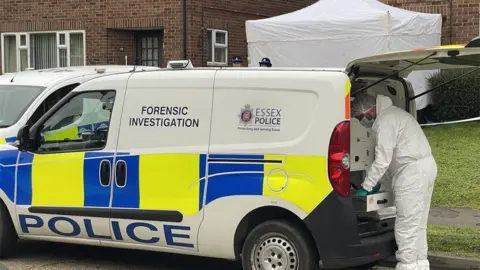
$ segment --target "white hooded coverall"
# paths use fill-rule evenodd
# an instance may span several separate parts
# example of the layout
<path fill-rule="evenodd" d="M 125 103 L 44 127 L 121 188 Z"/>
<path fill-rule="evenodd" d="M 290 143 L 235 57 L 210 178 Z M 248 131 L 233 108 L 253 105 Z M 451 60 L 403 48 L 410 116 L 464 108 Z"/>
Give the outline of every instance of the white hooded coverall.
<path fill-rule="evenodd" d="M 429 143 L 416 119 L 409 113 L 393 105 L 390 98 L 379 94 L 376 99 L 376 107 L 377 117 L 373 124 L 372 129 L 376 143 L 375 152 L 375 160 L 367 171 L 367 175 L 361 187 L 370 192 L 386 173 L 387 179 L 391 177 L 391 185 L 394 196 L 394 202 L 396 209 L 395 236 L 398 248 L 396 255 L 398 262 L 396 269 L 402 270 L 417 269 L 429 269 L 429 263 L 427 257 L 428 250 L 427 239 L 427 223 L 434 183 L 437 173 L 437 165 L 432 155 Z"/>

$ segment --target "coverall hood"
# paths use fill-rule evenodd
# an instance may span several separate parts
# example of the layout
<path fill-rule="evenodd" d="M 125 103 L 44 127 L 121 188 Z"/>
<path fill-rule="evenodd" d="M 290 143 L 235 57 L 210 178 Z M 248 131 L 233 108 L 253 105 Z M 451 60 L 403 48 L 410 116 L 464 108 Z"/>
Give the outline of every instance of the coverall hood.
<path fill-rule="evenodd" d="M 386 109 L 392 106 L 393 104 L 392 100 L 388 97 L 383 95 L 378 95 L 376 99 L 376 111 L 377 115 L 379 115 Z"/>

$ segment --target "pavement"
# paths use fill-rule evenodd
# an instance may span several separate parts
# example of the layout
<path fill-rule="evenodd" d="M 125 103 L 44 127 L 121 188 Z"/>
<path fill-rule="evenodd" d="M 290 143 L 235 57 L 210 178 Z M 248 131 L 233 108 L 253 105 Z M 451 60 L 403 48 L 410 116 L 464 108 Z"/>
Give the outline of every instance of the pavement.
<path fill-rule="evenodd" d="M 433 255 L 429 256 L 430 268 L 434 270 L 447 270 L 451 269 L 460 270 L 480 270 L 480 259 L 468 258 L 457 257 L 445 256 L 436 256 Z M 381 266 L 389 267 L 393 270 L 397 262 L 396 262 L 395 258 L 391 258 L 381 262 Z M 375 270 L 379 270 L 376 267 Z"/>
<path fill-rule="evenodd" d="M 11 258 L 0 261 L 0 270 L 23 270 L 27 269 L 38 270 L 96 270 L 100 269 L 111 270 L 226 270 L 241 270 L 241 265 L 236 262 L 207 258 L 152 252 L 78 245 L 46 242 L 30 241 L 20 241 L 17 252 Z M 430 258 L 432 264 L 430 268 L 435 270 L 458 269 L 476 269 L 480 269 L 480 261 L 470 260 L 465 260 L 465 258 L 437 258 Z M 395 266 L 395 261 L 393 257 L 370 270 L 393 270 Z M 345 270 L 360 269 L 358 268 L 351 268 Z"/>
<path fill-rule="evenodd" d="M 437 208 L 431 208 L 428 223 L 431 224 L 436 225 L 455 226 L 471 228 L 480 228 L 480 210 L 464 209 Z"/>
<path fill-rule="evenodd" d="M 236 262 L 207 258 L 152 252 L 109 248 L 57 243 L 30 241 L 20 241 L 17 253 L 11 258 L 0 261 L 0 270 L 24 270 L 28 269 L 41 270 L 96 270 L 100 269 L 111 270 L 219 270 L 242 270 L 241 265 Z M 380 267 L 373 267 L 374 270 L 392 270 L 393 268 L 388 266 Z M 361 270 L 358 268 L 343 269 L 344 270 Z"/>
<path fill-rule="evenodd" d="M 241 266 L 239 263 L 222 260 L 207 258 L 153 252 L 119 249 L 68 244 L 31 241 L 20 241 L 17 254 L 8 259 L 0 261 L 0 270 L 85 270 L 96 270 L 100 269 L 111 270 L 226 270 L 241 270 Z M 431 269 L 437 270 L 458 269 L 466 270 L 480 269 L 480 261 L 478 261 L 477 267 L 472 267 L 472 261 L 466 261 L 462 258 L 446 258 L 450 261 L 456 261 L 456 265 L 431 257 Z M 385 261 L 382 265 L 371 268 L 371 270 L 393 270 L 395 265 L 394 259 Z M 355 269 L 360 270 L 359 268 L 343 269 L 344 270 L 350 270 Z"/>
<path fill-rule="evenodd" d="M 110 248 L 68 244 L 31 241 L 20 241 L 17 251 L 14 256 L 8 259 L 0 261 L 5 268 L 0 267 L 0 270 L 24 270 L 28 269 L 43 270 L 96 270 L 100 269 L 111 270 L 222 270 L 241 270 L 241 267 L 237 263 L 221 260 L 189 256 L 177 255 L 162 253 Z"/>

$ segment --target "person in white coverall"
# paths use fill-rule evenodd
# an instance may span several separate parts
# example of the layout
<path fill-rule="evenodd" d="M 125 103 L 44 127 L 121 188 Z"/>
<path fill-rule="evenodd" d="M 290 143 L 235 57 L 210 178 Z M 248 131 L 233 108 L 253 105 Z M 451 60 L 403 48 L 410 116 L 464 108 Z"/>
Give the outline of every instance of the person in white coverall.
<path fill-rule="evenodd" d="M 404 110 L 393 105 L 390 98 L 382 95 L 374 96 L 366 94 L 360 94 L 352 102 L 352 115 L 358 119 L 364 126 L 371 127 L 375 143 L 375 160 L 368 170 L 361 189 L 356 192 L 355 196 L 365 196 L 379 191 L 381 179 L 390 179 L 394 198 L 394 204 L 396 208 L 395 237 L 398 248 L 396 254 L 397 262 L 396 269 L 402 270 L 419 269 L 429 269 L 427 237 L 427 222 L 435 179 L 437 175 L 437 165 L 431 153 L 431 148 L 423 131 L 414 117 Z"/>

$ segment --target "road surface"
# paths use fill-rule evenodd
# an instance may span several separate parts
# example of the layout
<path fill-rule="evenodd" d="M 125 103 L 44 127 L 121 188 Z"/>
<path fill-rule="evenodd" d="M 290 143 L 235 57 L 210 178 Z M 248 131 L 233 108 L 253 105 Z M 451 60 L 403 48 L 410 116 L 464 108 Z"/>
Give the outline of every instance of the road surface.
<path fill-rule="evenodd" d="M 174 255 L 162 253 L 107 248 L 65 244 L 44 242 L 25 241 L 21 241 L 15 255 L 11 258 L 0 262 L 10 270 L 70 270 L 74 269 L 85 270 L 96 270 L 100 269 L 111 270 L 219 270 L 241 270 L 240 264 L 221 260 L 188 256 Z M 376 268 L 379 269 L 390 269 L 388 268 Z M 4 269 L 0 265 L 0 270 Z"/>

